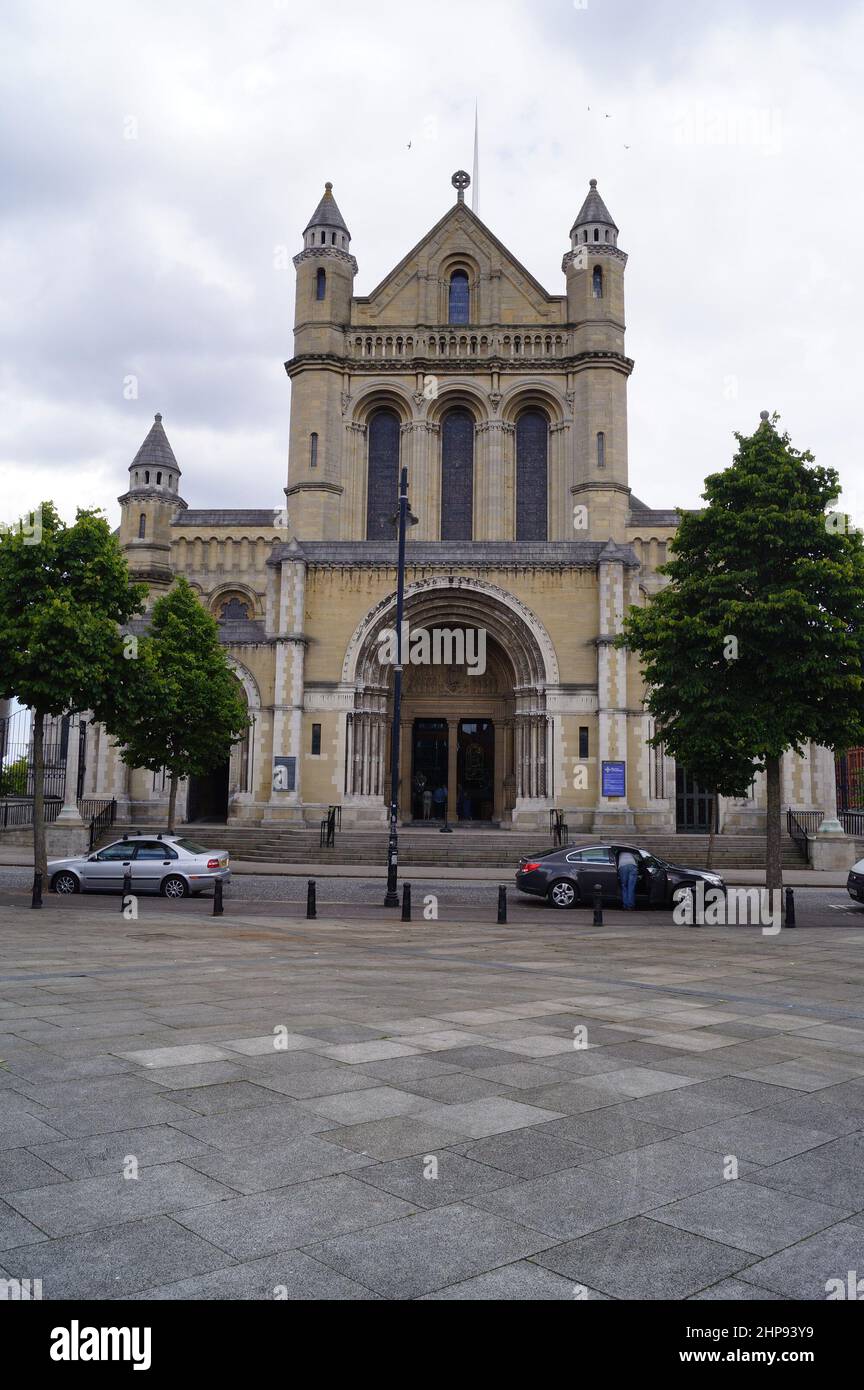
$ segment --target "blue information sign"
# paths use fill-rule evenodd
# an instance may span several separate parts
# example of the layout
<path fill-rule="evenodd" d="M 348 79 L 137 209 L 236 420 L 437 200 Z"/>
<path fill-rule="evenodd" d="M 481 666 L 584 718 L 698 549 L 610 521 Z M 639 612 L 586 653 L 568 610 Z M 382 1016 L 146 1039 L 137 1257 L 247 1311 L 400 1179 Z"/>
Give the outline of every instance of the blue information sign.
<path fill-rule="evenodd" d="M 602 796 L 607 797 L 624 797 L 626 793 L 626 763 L 622 761 L 602 761 Z"/>

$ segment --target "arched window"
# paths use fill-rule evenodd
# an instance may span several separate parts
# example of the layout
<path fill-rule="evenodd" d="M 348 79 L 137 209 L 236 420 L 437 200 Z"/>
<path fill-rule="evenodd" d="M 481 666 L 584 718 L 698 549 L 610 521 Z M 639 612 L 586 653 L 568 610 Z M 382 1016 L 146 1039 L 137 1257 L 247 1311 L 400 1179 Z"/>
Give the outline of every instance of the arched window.
<path fill-rule="evenodd" d="M 318 434 L 314 432 L 310 436 L 310 467 L 316 468 L 318 461 Z"/>
<path fill-rule="evenodd" d="M 606 464 L 606 441 L 604 432 L 598 432 L 596 437 L 597 465 L 598 468 L 605 468 Z"/>
<path fill-rule="evenodd" d="M 595 266 L 593 270 L 593 297 L 596 299 L 603 299 L 603 272 L 601 266 Z"/>
<path fill-rule="evenodd" d="M 441 540 L 470 541 L 473 535 L 474 418 L 466 408 L 456 407 L 443 418 L 441 438 Z"/>
<path fill-rule="evenodd" d="M 142 539 L 146 538 L 146 514 L 141 513 L 139 517 L 138 538 Z"/>
<path fill-rule="evenodd" d="M 156 476 L 156 481 L 157 485 L 161 485 L 162 479 L 162 474 L 160 470 Z"/>
<path fill-rule="evenodd" d="M 468 324 L 470 304 L 469 279 L 466 271 L 458 270 L 451 275 L 449 289 L 449 309 L 448 320 L 450 324 Z"/>
<path fill-rule="evenodd" d="M 398 492 L 400 421 L 396 413 L 388 409 L 382 409 L 373 416 L 369 424 L 368 437 L 367 515 L 366 540 L 393 542 L 397 538 L 392 519 L 398 507 Z"/>
<path fill-rule="evenodd" d="M 325 300 L 326 290 L 326 272 L 324 268 L 319 268 L 316 273 L 316 300 L 321 301 Z"/>
<path fill-rule="evenodd" d="M 600 238 L 599 229 L 595 228 L 594 231 L 594 241 L 599 243 Z"/>
<path fill-rule="evenodd" d="M 150 480 L 150 474 L 149 470 L 145 470 L 145 484 L 149 484 Z"/>
<path fill-rule="evenodd" d="M 547 523 L 548 493 L 547 469 L 548 451 L 548 419 L 540 410 L 527 410 L 519 416 L 516 428 L 516 541 L 546 541 L 548 537 Z"/>

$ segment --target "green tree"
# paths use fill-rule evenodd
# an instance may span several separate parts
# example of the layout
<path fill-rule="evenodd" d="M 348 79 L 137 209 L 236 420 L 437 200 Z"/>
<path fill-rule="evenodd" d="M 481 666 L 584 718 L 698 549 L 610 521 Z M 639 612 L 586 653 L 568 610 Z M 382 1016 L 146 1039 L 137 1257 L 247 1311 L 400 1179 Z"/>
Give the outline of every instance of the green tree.
<path fill-rule="evenodd" d="M 49 501 L 36 512 L 37 526 L 13 526 L 0 533 L 0 698 L 14 698 L 33 710 L 34 809 L 33 814 L 35 869 L 47 873 L 44 812 L 44 717 L 88 709 L 108 713 L 122 649 L 119 625 L 141 610 L 146 588 L 130 583 L 125 558 L 104 517 L 94 510 L 78 510 L 74 525 L 67 526 Z"/>
<path fill-rule="evenodd" d="M 13 762 L 9 763 L 0 772 L 0 796 L 25 796 L 27 787 L 28 760 L 23 754 Z"/>
<path fill-rule="evenodd" d="M 864 739 L 864 562 L 862 539 L 841 513 L 827 511 L 841 493 L 836 470 L 814 466 L 812 454 L 797 451 L 765 413 L 753 436 L 736 435 L 738 450 L 729 469 L 706 478 L 703 511 L 683 513 L 663 572 L 671 582 L 643 607 L 630 609 L 621 642 L 640 654 L 649 688 L 648 702 L 667 748 L 705 785 L 727 795 L 744 795 L 756 768 L 766 772 L 767 824 L 766 886 L 781 887 L 781 758 L 787 749 L 801 750 L 809 740 L 836 750 L 854 746 Z"/>
<path fill-rule="evenodd" d="M 232 747 L 250 723 L 240 686 L 229 668 L 213 617 L 204 609 L 186 580 L 180 577 L 172 590 L 154 603 L 148 634 L 138 639 L 136 659 L 125 662 L 125 677 L 111 728 L 122 746 L 122 760 L 129 766 L 158 771 L 165 767 L 170 775 L 168 831 L 175 831 L 177 786 L 182 777 L 205 774 L 226 760 Z"/>

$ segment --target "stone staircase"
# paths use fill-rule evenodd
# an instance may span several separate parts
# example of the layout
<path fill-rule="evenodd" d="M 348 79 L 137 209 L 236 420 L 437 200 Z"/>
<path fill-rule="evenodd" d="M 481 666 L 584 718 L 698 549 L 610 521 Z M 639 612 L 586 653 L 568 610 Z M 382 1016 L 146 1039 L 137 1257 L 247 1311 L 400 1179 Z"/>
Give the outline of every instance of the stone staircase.
<path fill-rule="evenodd" d="M 227 849 L 233 859 L 253 863 L 379 866 L 386 864 L 387 834 L 382 829 L 338 831 L 334 849 L 321 848 L 318 829 L 196 824 L 182 827 L 182 832 L 209 848 Z M 547 833 L 495 830 L 457 829 L 447 836 L 436 829 L 405 827 L 399 832 L 399 856 L 401 864 L 424 867 L 481 867 L 514 869 L 520 857 L 540 854 L 553 847 Z M 658 858 L 696 868 L 707 867 L 708 836 L 626 832 L 619 838 L 656 854 Z M 718 870 L 765 867 L 765 837 L 756 835 L 720 835 L 715 838 L 712 867 Z M 806 863 L 793 842 L 784 835 L 783 862 L 786 867 L 804 867 Z M 574 835 L 570 842 L 577 847 L 603 842 L 597 835 Z M 114 825 L 110 838 L 116 838 L 129 826 Z"/>

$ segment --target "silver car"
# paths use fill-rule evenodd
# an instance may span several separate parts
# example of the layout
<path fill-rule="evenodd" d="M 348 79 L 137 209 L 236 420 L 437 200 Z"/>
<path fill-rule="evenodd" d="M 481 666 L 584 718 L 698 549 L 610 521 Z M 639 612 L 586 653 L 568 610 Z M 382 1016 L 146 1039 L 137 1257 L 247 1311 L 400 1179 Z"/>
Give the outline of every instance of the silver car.
<path fill-rule="evenodd" d="M 123 892 L 125 875 L 130 875 L 132 894 L 160 893 L 165 897 L 177 899 L 200 893 L 220 880 L 226 885 L 230 880 L 229 856 L 226 850 L 209 850 L 182 835 L 150 832 L 136 832 L 84 856 L 48 861 L 48 883 L 53 891 L 66 895 L 81 892 Z"/>

